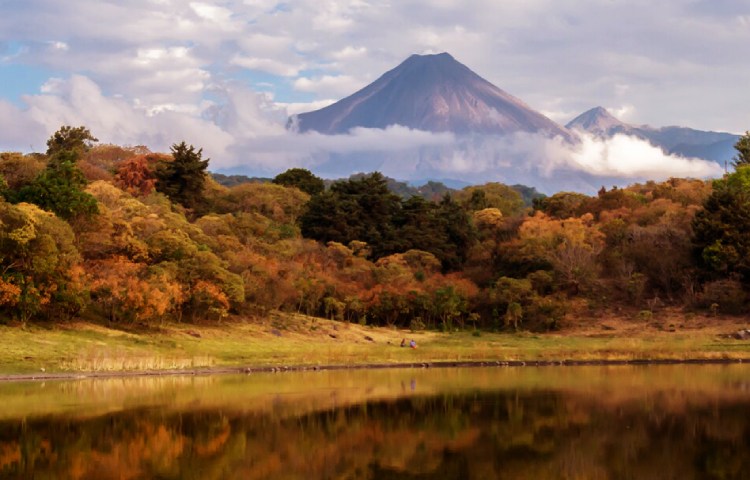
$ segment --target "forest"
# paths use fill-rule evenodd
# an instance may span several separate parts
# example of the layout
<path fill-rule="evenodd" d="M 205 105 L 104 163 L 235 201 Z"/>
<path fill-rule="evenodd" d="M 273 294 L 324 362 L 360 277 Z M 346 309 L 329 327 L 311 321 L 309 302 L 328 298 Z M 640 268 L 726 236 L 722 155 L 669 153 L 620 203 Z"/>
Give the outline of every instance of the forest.
<path fill-rule="evenodd" d="M 63 126 L 48 139 L 46 153 L 0 152 L 0 323 L 21 324 L 79 319 L 127 325 L 152 325 L 167 321 L 214 322 L 264 315 L 271 311 L 289 311 L 360 324 L 424 329 L 555 330 L 566 315 L 617 308 L 645 318 L 664 306 L 726 314 L 747 313 L 750 270 L 750 132 L 739 139 L 733 171 L 714 181 L 680 178 L 601 189 L 596 196 L 564 191 L 550 196 L 530 195 L 530 190 L 492 182 L 455 191 L 433 183 L 417 195 L 409 191 L 394 193 L 393 181 L 376 172 L 327 183 L 301 167 L 291 169 L 268 181 L 232 178 L 223 185 L 211 174 L 202 150 L 184 142 L 174 144 L 169 153 L 153 153 L 146 148 L 101 144 L 86 127 Z"/>

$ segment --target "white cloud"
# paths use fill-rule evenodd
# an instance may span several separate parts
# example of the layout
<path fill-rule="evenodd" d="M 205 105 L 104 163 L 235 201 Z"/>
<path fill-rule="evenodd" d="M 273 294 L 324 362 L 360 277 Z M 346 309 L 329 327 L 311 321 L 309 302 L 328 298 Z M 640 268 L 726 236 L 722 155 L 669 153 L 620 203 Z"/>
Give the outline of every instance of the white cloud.
<path fill-rule="evenodd" d="M 331 96 L 341 97 L 353 93 L 363 87 L 365 83 L 355 78 L 345 75 L 334 76 L 324 75 L 324 76 L 311 78 L 303 77 L 298 78 L 294 83 L 294 88 L 299 91 L 304 92 L 314 92 Z"/>
<path fill-rule="evenodd" d="M 571 159 L 574 165 L 580 165 L 580 170 L 597 175 L 612 176 L 625 179 L 632 178 L 645 178 L 659 180 L 672 176 L 683 177 L 704 178 L 722 175 L 722 169 L 717 163 L 665 154 L 662 150 L 639 138 L 622 135 L 616 135 L 609 139 L 600 139 L 589 136 L 584 136 L 580 145 L 571 151 Z"/>
<path fill-rule="evenodd" d="M 266 58 L 256 58 L 252 57 L 234 56 L 229 62 L 230 64 L 253 70 L 261 70 L 276 75 L 290 77 L 298 75 L 303 66 L 301 65 L 294 65 Z"/>
<path fill-rule="evenodd" d="M 631 118 L 633 118 L 636 108 L 632 105 L 622 105 L 618 107 L 612 107 L 605 109 L 616 118 L 624 122 L 629 122 Z"/>
<path fill-rule="evenodd" d="M 320 109 L 330 105 L 337 101 L 334 99 L 326 99 L 310 102 L 276 103 L 280 108 L 284 108 L 289 115 L 295 115 Z"/>
<path fill-rule="evenodd" d="M 338 60 L 349 60 L 353 58 L 357 58 L 366 55 L 368 51 L 366 47 L 360 47 L 346 46 L 346 47 L 332 54 L 332 57 Z"/>
<path fill-rule="evenodd" d="M 58 41 L 51 41 L 53 42 L 49 42 L 50 49 L 58 51 L 65 51 L 69 50 L 69 46 L 66 42 Z"/>
<path fill-rule="evenodd" d="M 232 15 L 232 11 L 226 8 L 200 2 L 191 2 L 189 5 L 198 16 L 204 19 L 224 25 L 226 25 L 230 22 Z"/>

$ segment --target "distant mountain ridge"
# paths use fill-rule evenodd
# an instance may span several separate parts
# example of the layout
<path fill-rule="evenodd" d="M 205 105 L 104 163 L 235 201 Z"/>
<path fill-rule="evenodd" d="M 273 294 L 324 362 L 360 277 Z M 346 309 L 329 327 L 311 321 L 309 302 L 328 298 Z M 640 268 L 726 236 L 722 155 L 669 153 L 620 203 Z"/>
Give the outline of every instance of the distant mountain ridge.
<path fill-rule="evenodd" d="M 618 134 L 623 134 L 643 139 L 660 148 L 667 153 L 710 160 L 720 163 L 731 160 L 735 153 L 734 146 L 740 136 L 724 132 L 703 131 L 685 127 L 671 126 L 656 128 L 645 125 L 639 126 L 627 124 L 619 120 L 602 107 L 595 107 L 581 114 L 566 124 L 566 128 L 575 131 L 585 131 L 602 138 L 608 138 Z"/>
<path fill-rule="evenodd" d="M 505 92 L 481 77 L 446 53 L 431 55 L 412 55 L 399 65 L 356 93 L 320 110 L 300 114 L 290 120 L 290 125 L 302 132 L 313 130 L 326 134 L 342 134 L 356 127 L 377 128 L 381 129 L 394 125 L 434 132 L 497 134 L 501 135 L 518 132 L 542 133 L 549 136 L 561 136 L 567 139 L 573 138 L 567 130 L 527 105 L 519 99 Z"/>

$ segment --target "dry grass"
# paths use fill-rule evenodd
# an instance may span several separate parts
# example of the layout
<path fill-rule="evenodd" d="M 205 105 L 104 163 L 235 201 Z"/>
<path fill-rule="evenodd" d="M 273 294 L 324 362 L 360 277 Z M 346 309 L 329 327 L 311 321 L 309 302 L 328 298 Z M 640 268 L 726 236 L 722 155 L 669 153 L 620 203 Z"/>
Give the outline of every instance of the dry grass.
<path fill-rule="evenodd" d="M 385 328 L 375 328 L 296 315 L 275 314 L 263 319 L 239 319 L 219 325 L 168 324 L 152 330 L 120 330 L 89 323 L 60 324 L 48 327 L 31 326 L 27 328 L 0 326 L 0 374 L 44 372 L 102 372 L 205 368 L 248 365 L 261 366 L 388 363 L 438 361 L 525 360 L 621 360 L 644 359 L 750 359 L 750 342 L 726 338 L 728 334 L 747 327 L 747 319 L 685 315 L 675 311 L 665 310 L 646 318 L 632 313 L 617 313 L 602 317 L 579 316 L 567 321 L 562 332 L 546 334 L 516 333 L 414 332 Z M 418 349 L 398 347 L 403 338 L 417 340 Z"/>

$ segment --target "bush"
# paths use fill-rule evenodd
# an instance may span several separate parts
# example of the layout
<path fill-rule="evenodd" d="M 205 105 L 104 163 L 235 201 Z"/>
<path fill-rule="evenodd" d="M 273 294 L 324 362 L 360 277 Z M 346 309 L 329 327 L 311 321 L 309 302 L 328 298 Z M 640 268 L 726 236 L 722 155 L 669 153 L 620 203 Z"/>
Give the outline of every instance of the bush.
<path fill-rule="evenodd" d="M 699 306 L 703 308 L 709 308 L 720 313 L 731 314 L 740 314 L 746 311 L 745 305 L 747 299 L 747 295 L 744 290 L 742 283 L 736 280 L 730 279 L 724 279 L 711 282 L 705 284 L 702 293 L 699 297 Z"/>

